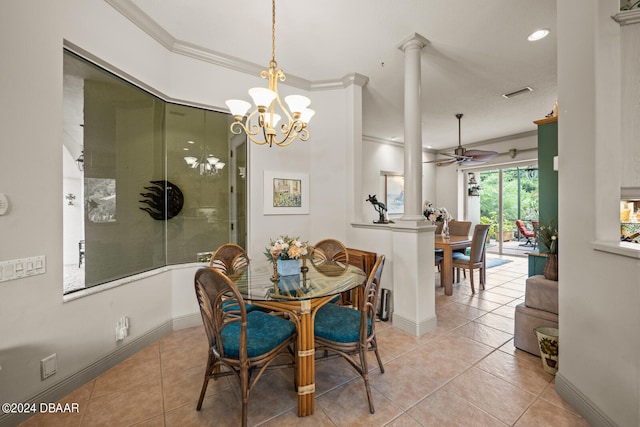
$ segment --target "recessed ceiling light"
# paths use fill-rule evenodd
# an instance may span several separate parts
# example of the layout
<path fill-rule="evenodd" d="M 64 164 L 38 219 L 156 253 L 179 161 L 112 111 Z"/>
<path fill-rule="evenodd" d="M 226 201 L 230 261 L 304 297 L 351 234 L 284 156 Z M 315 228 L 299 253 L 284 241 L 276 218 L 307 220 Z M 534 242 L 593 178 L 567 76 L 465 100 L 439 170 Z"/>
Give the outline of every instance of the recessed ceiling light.
<path fill-rule="evenodd" d="M 527 38 L 528 41 L 537 41 L 542 39 L 547 36 L 550 32 L 550 30 L 548 29 L 538 29 L 531 33 Z"/>
<path fill-rule="evenodd" d="M 191 140 L 190 140 L 186 142 L 190 144 L 195 144 L 195 142 Z"/>

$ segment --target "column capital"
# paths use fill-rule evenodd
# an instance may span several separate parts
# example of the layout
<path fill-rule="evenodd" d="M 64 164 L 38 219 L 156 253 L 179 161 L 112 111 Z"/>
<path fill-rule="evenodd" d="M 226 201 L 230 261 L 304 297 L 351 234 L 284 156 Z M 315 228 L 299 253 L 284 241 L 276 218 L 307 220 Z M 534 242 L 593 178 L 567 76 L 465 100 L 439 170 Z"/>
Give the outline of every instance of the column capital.
<path fill-rule="evenodd" d="M 407 48 L 414 47 L 421 49 L 430 43 L 430 41 L 421 35 L 417 33 L 412 33 L 397 45 L 398 49 L 405 51 Z"/>

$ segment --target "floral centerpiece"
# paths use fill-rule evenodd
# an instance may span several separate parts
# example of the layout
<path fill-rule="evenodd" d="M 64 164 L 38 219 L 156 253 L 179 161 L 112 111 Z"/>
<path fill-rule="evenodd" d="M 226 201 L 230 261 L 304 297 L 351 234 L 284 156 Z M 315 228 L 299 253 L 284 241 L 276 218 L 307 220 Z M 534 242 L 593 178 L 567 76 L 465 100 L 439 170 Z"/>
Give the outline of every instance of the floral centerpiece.
<path fill-rule="evenodd" d="M 543 274 L 546 279 L 556 281 L 558 280 L 558 262 L 557 258 L 558 244 L 558 230 L 555 221 L 545 224 L 544 224 L 539 227 L 538 234 L 538 238 L 547 249 L 548 253 L 547 261 L 543 270 Z"/>
<path fill-rule="evenodd" d="M 279 237 L 275 240 L 270 240 L 270 246 L 265 249 L 265 255 L 270 262 L 274 263 L 274 273 L 273 280 L 277 280 L 279 276 L 283 276 L 299 274 L 301 270 L 299 259 L 303 260 L 302 270 L 306 268 L 306 263 L 304 263 L 309 252 L 309 247 L 308 242 L 303 242 L 297 237 L 290 237 L 285 235 Z"/>
<path fill-rule="evenodd" d="M 305 256 L 308 254 L 308 242 L 304 242 L 299 239 L 299 237 L 280 236 L 275 240 L 270 240 L 270 246 L 265 249 L 265 255 L 272 263 L 274 259 L 283 260 L 295 260 Z"/>
<path fill-rule="evenodd" d="M 426 201 L 424 205 L 423 215 L 430 221 L 434 223 L 439 222 L 449 221 L 452 217 L 448 212 L 446 208 L 442 207 L 438 208 L 433 207 L 432 201 Z"/>
<path fill-rule="evenodd" d="M 557 254 L 558 246 L 558 231 L 554 221 L 550 223 L 545 225 L 541 225 L 539 228 L 538 235 L 539 240 L 542 242 L 547 249 L 549 254 Z"/>

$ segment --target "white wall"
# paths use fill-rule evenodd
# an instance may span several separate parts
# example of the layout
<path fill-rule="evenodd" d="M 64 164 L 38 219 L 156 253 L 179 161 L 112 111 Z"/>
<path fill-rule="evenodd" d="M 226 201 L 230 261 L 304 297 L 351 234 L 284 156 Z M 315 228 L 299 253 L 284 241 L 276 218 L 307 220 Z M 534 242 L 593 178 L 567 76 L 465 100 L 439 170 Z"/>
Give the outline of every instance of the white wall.
<path fill-rule="evenodd" d="M 249 87 L 265 83 L 259 77 L 237 73 L 168 52 L 102 0 L 68 0 L 52 3 L 48 2 L 9 0 L 0 4 L 0 52 L 11 61 L 4 61 L 0 89 L 3 98 L 0 124 L 2 145 L 0 159 L 0 191 L 8 196 L 11 206 L 7 215 L 0 217 L 0 261 L 45 254 L 47 265 L 46 274 L 0 283 L 0 402 L 22 402 L 119 349 L 123 345 L 115 343 L 114 328 L 121 315 L 130 317 L 130 336 L 124 343 L 131 342 L 164 325 L 197 314 L 192 282 L 195 266 L 188 266 L 68 302 L 63 302 L 63 218 L 64 200 L 62 170 L 62 49 L 65 40 L 169 97 L 217 107 L 222 106 L 226 98 L 242 96 Z M 258 257 L 275 233 L 298 234 L 311 240 L 329 235 L 346 238 L 346 218 L 343 205 L 345 174 L 343 162 L 346 130 L 344 89 L 338 90 L 309 94 L 317 114 L 311 124 L 312 140 L 285 148 L 250 147 L 250 256 Z M 262 217 L 262 170 L 301 171 L 310 173 L 313 215 Z M 44 381 L 40 380 L 39 361 L 52 353 L 58 353 L 58 373 Z M 20 159 L 29 159 L 38 169 L 27 168 Z M 323 228 L 311 228 L 312 220 L 317 220 Z M 38 113 L 37 126 L 33 123 L 36 105 Z M 312 166 L 311 157 L 321 160 Z"/>
<path fill-rule="evenodd" d="M 618 2 L 614 0 L 569 0 L 558 2 L 559 172 L 559 234 L 561 243 L 559 247 L 559 299 L 560 369 L 556 377 L 556 386 L 564 397 L 576 402 L 585 401 L 582 411 L 590 404 L 606 415 L 615 426 L 640 426 L 639 366 L 640 362 L 640 260 L 632 258 L 594 250 L 593 240 L 608 240 L 615 245 L 619 237 L 619 209 L 621 158 L 628 154 L 620 151 L 619 36 L 619 27 L 610 17 L 618 12 Z M 605 425 L 592 418 L 593 425 Z"/>

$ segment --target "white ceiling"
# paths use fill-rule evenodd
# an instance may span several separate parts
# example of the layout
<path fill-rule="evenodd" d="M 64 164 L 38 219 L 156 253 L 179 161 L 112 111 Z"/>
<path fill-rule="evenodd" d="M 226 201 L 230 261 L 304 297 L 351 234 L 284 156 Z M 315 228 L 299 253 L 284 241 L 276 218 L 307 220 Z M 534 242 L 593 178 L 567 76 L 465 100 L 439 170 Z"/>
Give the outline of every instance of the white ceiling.
<path fill-rule="evenodd" d="M 557 94 L 556 71 L 556 0 L 550 0 L 315 0 L 276 0 L 276 59 L 289 78 L 295 76 L 316 83 L 328 80 L 338 80 L 354 72 L 370 78 L 363 91 L 363 134 L 369 137 L 403 141 L 403 103 L 404 57 L 397 45 L 415 32 L 431 41 L 422 51 L 422 91 L 423 145 L 443 150 L 457 145 L 458 133 L 456 113 L 465 113 L 462 122 L 462 145 L 536 130 L 534 122 L 552 111 Z M 108 0 L 112 4 L 133 4 L 175 39 L 187 43 L 266 68 L 271 56 L 271 2 L 267 0 L 214 1 L 210 0 Z M 549 28 L 552 34 L 538 42 L 527 42 L 527 35 L 537 28 Z M 500 95 L 530 86 L 534 92 L 508 99 Z"/>

